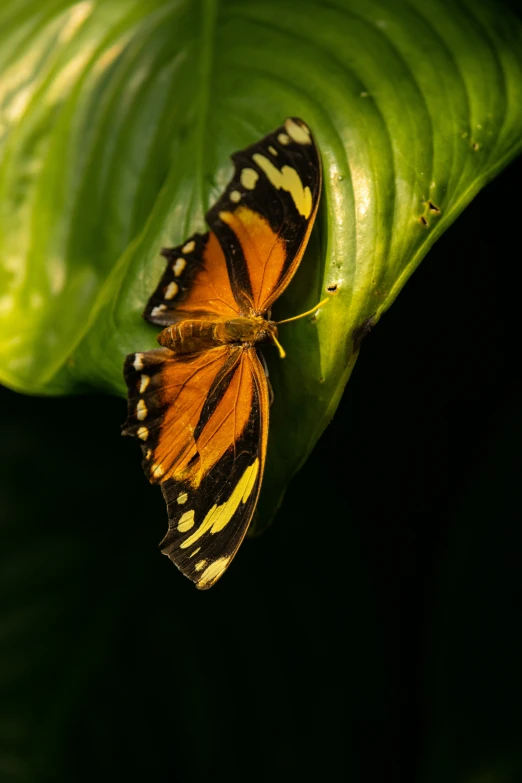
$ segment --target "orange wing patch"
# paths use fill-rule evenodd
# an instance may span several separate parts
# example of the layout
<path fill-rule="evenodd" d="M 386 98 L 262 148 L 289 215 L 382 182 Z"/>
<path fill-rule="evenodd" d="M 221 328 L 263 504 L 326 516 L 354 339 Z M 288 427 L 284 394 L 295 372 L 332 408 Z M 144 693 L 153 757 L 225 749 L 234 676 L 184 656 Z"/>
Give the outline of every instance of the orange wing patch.
<path fill-rule="evenodd" d="M 177 356 L 167 349 L 129 355 L 125 368 L 125 375 L 129 390 L 129 414 L 123 432 L 139 438 L 145 458 L 144 467 L 150 481 L 155 483 L 185 472 L 190 472 L 189 465 L 199 457 L 194 434 L 210 390 L 217 376 L 240 349 L 224 345 L 201 353 Z"/>
<path fill-rule="evenodd" d="M 167 326 L 183 320 L 199 320 L 220 317 L 231 318 L 238 314 L 239 308 L 231 287 L 225 257 L 214 233 L 210 232 L 204 235 L 194 234 L 190 240 L 181 246 L 161 250 L 162 254 L 167 260 L 167 266 L 157 288 L 149 300 L 143 315 L 151 323 Z"/>
<path fill-rule="evenodd" d="M 247 351 L 239 349 L 241 354 L 238 362 L 233 366 L 230 379 L 222 379 L 227 386 L 219 401 L 197 437 L 197 447 L 200 458 L 198 469 L 191 480 L 194 487 L 198 487 L 202 476 L 209 472 L 213 467 L 223 456 L 228 449 L 235 449 L 245 428 L 251 413 L 254 390 L 254 383 Z M 220 393 L 218 389 L 216 396 Z"/>
<path fill-rule="evenodd" d="M 184 318 L 202 318 L 212 314 L 228 318 L 232 318 L 238 314 L 239 309 L 233 294 L 223 252 L 214 233 L 210 231 L 203 255 L 203 262 L 191 283 L 191 287 L 176 303 L 176 317 L 178 321 Z"/>
<path fill-rule="evenodd" d="M 264 305 L 276 288 L 281 277 L 287 256 L 285 243 L 278 234 L 274 232 L 268 221 L 260 214 L 245 206 L 241 206 L 233 212 L 224 211 L 219 213 L 220 220 L 228 226 L 235 234 L 240 244 L 248 270 L 253 298 L 252 304 L 255 311 L 265 310 Z"/>

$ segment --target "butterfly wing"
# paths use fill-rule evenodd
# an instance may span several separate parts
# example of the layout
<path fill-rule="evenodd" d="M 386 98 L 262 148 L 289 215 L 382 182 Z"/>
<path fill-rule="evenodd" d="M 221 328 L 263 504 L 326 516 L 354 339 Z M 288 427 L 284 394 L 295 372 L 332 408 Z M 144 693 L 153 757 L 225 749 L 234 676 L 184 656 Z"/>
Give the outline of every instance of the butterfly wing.
<path fill-rule="evenodd" d="M 143 314 L 144 318 L 154 324 L 167 326 L 186 319 L 193 320 L 215 318 L 232 318 L 238 315 L 238 305 L 233 295 L 224 254 L 215 236 L 211 231 L 204 235 L 194 234 L 182 245 L 172 248 L 162 249 L 162 254 L 167 260 L 166 268 L 158 286 L 150 298 Z"/>
<path fill-rule="evenodd" d="M 207 214 L 206 219 L 223 250 L 234 296 L 242 312 L 264 313 L 280 295 L 296 271 L 307 243 L 316 216 L 321 190 L 321 163 L 318 149 L 309 129 L 303 121 L 296 118 L 289 118 L 282 126 L 255 144 L 233 155 L 235 173 L 224 193 Z"/>
<path fill-rule="evenodd" d="M 188 356 L 178 356 L 163 350 L 131 355 L 127 358 L 125 375 L 129 390 L 129 416 L 123 431 L 140 439 L 144 453 L 144 468 L 151 481 L 160 483 L 168 508 L 169 530 L 161 545 L 163 551 L 201 590 L 211 587 L 227 568 L 245 535 L 253 515 L 260 489 L 265 459 L 268 428 L 268 394 L 267 381 L 255 349 L 228 345 Z"/>
<path fill-rule="evenodd" d="M 167 266 L 158 286 L 150 298 L 144 312 L 145 320 L 158 325 L 167 326 L 182 320 L 207 318 L 211 316 L 230 318 L 240 313 L 265 312 L 284 290 L 298 267 L 315 219 L 321 191 L 321 163 L 318 149 L 310 131 L 302 119 L 288 118 L 284 125 L 249 147 L 233 155 L 235 173 L 223 194 L 205 216 L 211 229 L 206 235 L 194 234 L 180 246 L 161 250 L 167 261 Z"/>

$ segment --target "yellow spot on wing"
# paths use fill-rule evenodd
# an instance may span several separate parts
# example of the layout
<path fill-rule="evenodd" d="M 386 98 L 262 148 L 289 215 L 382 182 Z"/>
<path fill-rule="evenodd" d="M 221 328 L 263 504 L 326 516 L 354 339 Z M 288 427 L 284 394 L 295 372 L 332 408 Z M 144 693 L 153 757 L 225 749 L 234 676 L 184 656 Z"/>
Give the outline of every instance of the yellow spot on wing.
<path fill-rule="evenodd" d="M 185 259 L 181 257 L 177 259 L 172 268 L 173 268 L 174 275 L 177 277 L 181 275 L 181 274 L 185 268 L 187 263 Z"/>
<path fill-rule="evenodd" d="M 278 154 L 277 150 L 272 146 L 269 146 L 268 149 L 271 154 L 275 156 L 279 155 Z"/>
<path fill-rule="evenodd" d="M 143 426 L 138 429 L 137 433 L 138 437 L 139 438 L 144 441 L 146 441 L 148 437 L 149 433 L 148 429 Z"/>
<path fill-rule="evenodd" d="M 284 133 L 280 133 L 277 138 L 280 144 L 284 145 L 288 145 L 290 143 L 290 139 L 288 135 Z"/>
<path fill-rule="evenodd" d="M 195 248 L 196 244 L 194 240 L 192 240 L 188 242 L 182 247 L 182 252 L 184 253 L 188 253 L 192 252 Z"/>
<path fill-rule="evenodd" d="M 243 504 L 246 502 L 252 491 L 254 487 L 258 472 L 259 468 L 259 460 L 257 459 L 245 473 L 243 479 L 247 474 L 249 469 L 250 471 L 243 495 L 241 499 Z"/>
<path fill-rule="evenodd" d="M 179 288 L 178 284 L 174 281 L 172 281 L 167 287 L 164 297 L 168 300 L 172 299 L 178 292 Z"/>
<path fill-rule="evenodd" d="M 312 211 L 312 197 L 311 192 L 308 186 L 304 187 L 297 171 L 291 167 L 286 165 L 282 167 L 281 171 L 275 167 L 269 159 L 259 153 L 255 153 L 252 158 L 263 171 L 272 185 L 276 188 L 284 190 L 290 194 L 299 213 L 308 219 Z"/>
<path fill-rule="evenodd" d="M 231 191 L 229 196 L 230 200 L 234 203 L 238 203 L 241 199 L 241 195 L 240 191 L 234 190 L 232 191 Z"/>
<path fill-rule="evenodd" d="M 178 522 L 177 526 L 177 530 L 182 533 L 186 532 L 191 529 L 194 525 L 194 510 L 191 510 L 184 513 Z"/>
<path fill-rule="evenodd" d="M 202 570 L 206 565 L 208 561 L 205 559 L 200 561 L 195 565 L 195 570 L 198 571 Z"/>
<path fill-rule="evenodd" d="M 219 506 L 215 504 L 209 511 L 200 525 L 194 533 L 187 539 L 180 544 L 180 548 L 187 548 L 193 544 L 198 540 L 207 532 L 214 534 L 222 530 L 230 521 L 239 507 L 240 503 L 244 504 L 252 492 L 259 469 L 259 460 L 257 457 L 253 464 L 246 469 L 229 498 L 226 502 Z"/>
<path fill-rule="evenodd" d="M 183 504 L 187 501 L 188 497 L 188 495 L 185 491 L 184 493 L 181 493 L 177 498 L 177 503 L 179 504 Z"/>
<path fill-rule="evenodd" d="M 197 588 L 203 588 L 210 587 L 224 572 L 231 558 L 229 557 L 223 557 L 216 560 L 207 567 L 197 582 Z"/>
<path fill-rule="evenodd" d="M 143 354 L 138 352 L 135 356 L 133 364 L 135 370 L 139 371 L 143 369 Z"/>
<path fill-rule="evenodd" d="M 143 421 L 147 416 L 148 410 L 144 400 L 140 399 L 137 404 L 136 415 L 139 421 Z"/>
<path fill-rule="evenodd" d="M 140 394 L 144 393 L 150 382 L 150 376 L 143 374 L 141 375 L 139 391 Z"/>
<path fill-rule="evenodd" d="M 311 144 L 311 138 L 310 131 L 304 123 L 297 124 L 294 120 L 290 118 L 285 123 L 285 128 L 294 142 L 305 145 Z"/>
<path fill-rule="evenodd" d="M 195 556 L 200 550 L 201 552 L 201 547 L 197 547 L 190 555 L 191 558 Z"/>
<path fill-rule="evenodd" d="M 243 187 L 249 190 L 253 190 L 257 182 L 259 175 L 254 169 L 246 168 L 241 171 L 240 180 Z"/>

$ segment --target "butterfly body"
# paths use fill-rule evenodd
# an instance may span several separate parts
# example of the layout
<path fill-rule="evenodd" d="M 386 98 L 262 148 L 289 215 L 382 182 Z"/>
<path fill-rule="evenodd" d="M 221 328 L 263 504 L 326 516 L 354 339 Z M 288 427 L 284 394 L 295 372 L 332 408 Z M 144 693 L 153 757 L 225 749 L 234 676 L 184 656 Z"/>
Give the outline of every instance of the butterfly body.
<path fill-rule="evenodd" d="M 206 350 L 221 345 L 235 343 L 248 347 L 277 337 L 277 327 L 274 322 L 266 320 L 260 316 L 254 317 L 239 316 L 228 320 L 206 320 L 182 321 L 165 328 L 157 337 L 159 344 L 178 354 L 186 354 Z"/>
<path fill-rule="evenodd" d="M 194 234 L 181 245 L 161 250 L 168 264 L 142 315 L 151 323 L 165 328 L 157 337 L 162 348 L 128 355 L 123 370 L 128 389 L 128 417 L 122 433 L 136 437 L 142 447 L 144 472 L 151 483 L 159 483 L 166 501 L 170 526 L 160 548 L 199 589 L 211 588 L 224 572 L 240 546 L 255 511 L 263 476 L 268 438 L 270 393 L 267 376 L 256 346 L 265 341 L 279 346 L 276 324 L 266 316 L 295 273 L 305 249 L 317 211 L 321 188 L 321 164 L 318 149 L 307 125 L 297 118 L 288 118 L 282 126 L 249 147 L 233 155 L 235 174 L 214 206 L 207 212 L 208 233 Z"/>

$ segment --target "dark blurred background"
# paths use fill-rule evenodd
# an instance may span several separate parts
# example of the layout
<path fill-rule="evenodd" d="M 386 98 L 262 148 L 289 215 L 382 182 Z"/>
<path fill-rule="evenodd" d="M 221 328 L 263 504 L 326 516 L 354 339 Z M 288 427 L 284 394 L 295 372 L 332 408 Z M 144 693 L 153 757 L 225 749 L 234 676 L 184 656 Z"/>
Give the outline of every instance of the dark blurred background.
<path fill-rule="evenodd" d="M 198 592 L 157 550 L 167 523 L 161 492 L 146 484 L 136 444 L 120 437 L 126 402 L 101 396 L 55 399 L 29 398 L 1 390 L 0 747 L 0 781 L 84 783 L 92 781 L 296 781 L 512 783 L 522 782 L 521 489 L 522 383 L 519 308 L 521 286 L 520 217 L 522 160 L 518 160 L 481 194 L 433 248 L 389 312 L 367 338 L 340 407 L 309 461 L 292 483 L 273 527 L 262 537 L 245 543 L 226 577 L 207 593 Z"/>

